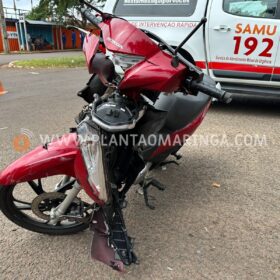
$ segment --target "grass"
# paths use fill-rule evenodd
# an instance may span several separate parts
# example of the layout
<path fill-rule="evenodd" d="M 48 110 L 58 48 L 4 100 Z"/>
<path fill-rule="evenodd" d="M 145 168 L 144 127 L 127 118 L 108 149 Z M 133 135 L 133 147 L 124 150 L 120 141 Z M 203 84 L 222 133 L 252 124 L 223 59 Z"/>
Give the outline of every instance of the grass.
<path fill-rule="evenodd" d="M 84 56 L 80 55 L 82 56 L 66 57 L 49 58 L 43 59 L 37 59 L 27 60 L 17 61 L 13 62 L 14 67 L 23 68 L 67 68 L 84 67 L 86 62 Z"/>

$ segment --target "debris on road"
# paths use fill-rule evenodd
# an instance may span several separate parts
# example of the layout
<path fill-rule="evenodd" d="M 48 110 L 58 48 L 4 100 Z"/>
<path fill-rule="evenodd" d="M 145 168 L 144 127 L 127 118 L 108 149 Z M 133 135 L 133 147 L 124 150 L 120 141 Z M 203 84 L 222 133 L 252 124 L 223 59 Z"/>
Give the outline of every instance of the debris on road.
<path fill-rule="evenodd" d="M 172 271 L 174 270 L 170 267 L 168 267 L 166 268 L 170 271 Z"/>
<path fill-rule="evenodd" d="M 222 187 L 220 186 L 222 185 L 216 182 L 214 182 L 212 185 L 212 187 L 218 188 Z"/>

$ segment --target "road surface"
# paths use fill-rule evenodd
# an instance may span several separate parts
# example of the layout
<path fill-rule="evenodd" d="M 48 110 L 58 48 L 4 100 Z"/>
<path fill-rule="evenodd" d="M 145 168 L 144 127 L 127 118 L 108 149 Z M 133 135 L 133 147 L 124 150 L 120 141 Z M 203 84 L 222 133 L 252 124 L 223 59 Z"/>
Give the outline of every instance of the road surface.
<path fill-rule="evenodd" d="M 122 275 L 99 263 L 90 261 L 89 252 L 91 233 L 87 231 L 73 236 L 57 237 L 45 236 L 23 230 L 10 222 L 0 213 L 0 279 L 90 279 L 216 279 L 280 279 L 280 225 L 279 221 L 280 205 L 280 144 L 279 140 L 280 122 L 280 101 L 262 103 L 258 101 L 243 101 L 227 105 L 214 105 L 196 134 L 204 140 L 204 144 L 199 140 L 192 139 L 189 146 L 185 146 L 182 151 L 183 157 L 180 167 L 170 166 L 165 170 L 155 172 L 155 177 L 168 186 L 165 192 L 152 191 L 152 195 L 156 197 L 156 210 L 152 211 L 146 208 L 142 197 L 132 189 L 129 196 L 129 206 L 124 212 L 130 234 L 136 238 L 135 250 L 141 263 L 128 268 L 126 274 Z M 23 128 L 33 133 L 33 147 L 40 143 L 38 134 L 62 134 L 74 125 L 74 118 L 84 104 L 75 94 L 87 81 L 89 77 L 85 69 L 55 70 L 40 70 L 35 74 L 27 70 L 0 69 L 0 76 L 9 93 L 0 97 L 0 169 L 20 156 L 12 147 L 12 140 Z M 266 141 L 255 146 L 244 144 L 245 135 L 254 135 L 265 136 Z M 214 137 L 213 142 L 207 144 L 205 137 Z M 221 187 L 213 187 L 214 182 Z M 240 142 L 235 142 L 238 135 Z"/>

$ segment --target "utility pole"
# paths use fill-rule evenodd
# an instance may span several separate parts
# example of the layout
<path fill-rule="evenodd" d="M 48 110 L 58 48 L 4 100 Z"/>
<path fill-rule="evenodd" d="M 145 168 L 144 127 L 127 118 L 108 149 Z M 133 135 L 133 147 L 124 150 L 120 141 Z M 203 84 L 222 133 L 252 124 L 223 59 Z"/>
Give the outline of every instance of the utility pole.
<path fill-rule="evenodd" d="M 6 26 L 4 11 L 3 4 L 2 0 L 0 0 L 0 29 L 2 34 L 4 50 L 5 53 L 9 53 L 9 49 L 8 36 Z"/>

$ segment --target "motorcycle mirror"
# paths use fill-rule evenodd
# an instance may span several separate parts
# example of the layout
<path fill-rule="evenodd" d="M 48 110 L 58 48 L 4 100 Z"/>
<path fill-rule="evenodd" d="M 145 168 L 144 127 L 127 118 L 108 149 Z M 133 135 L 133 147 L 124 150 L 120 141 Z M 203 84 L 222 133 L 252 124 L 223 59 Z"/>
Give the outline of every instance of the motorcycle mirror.
<path fill-rule="evenodd" d="M 175 68 L 179 66 L 180 59 L 178 58 L 177 54 L 179 51 L 187 42 L 200 28 L 201 27 L 206 24 L 207 20 L 207 18 L 205 17 L 201 19 L 201 20 L 198 24 L 190 33 L 178 46 L 175 50 L 174 53 L 173 58 L 171 63 L 174 68 L 175 66 Z"/>

